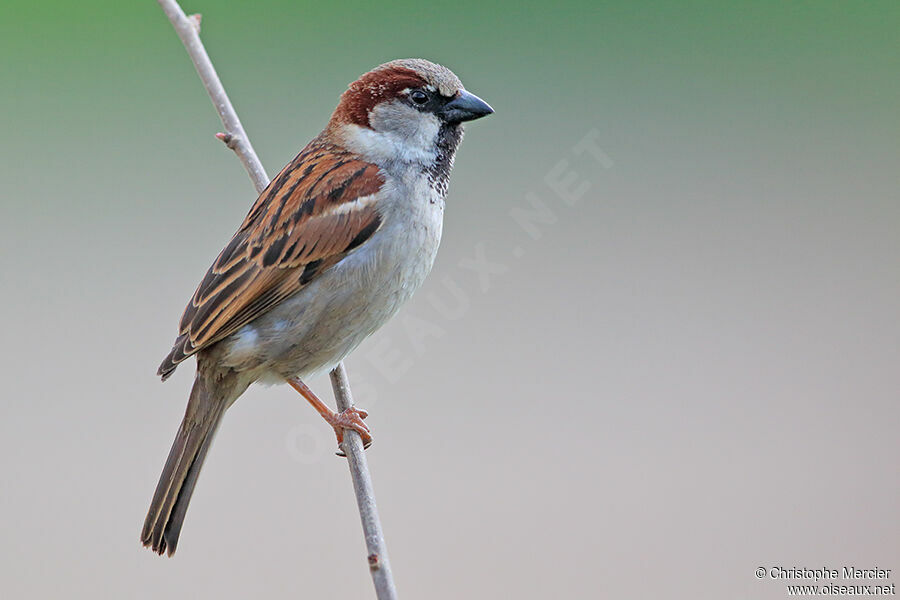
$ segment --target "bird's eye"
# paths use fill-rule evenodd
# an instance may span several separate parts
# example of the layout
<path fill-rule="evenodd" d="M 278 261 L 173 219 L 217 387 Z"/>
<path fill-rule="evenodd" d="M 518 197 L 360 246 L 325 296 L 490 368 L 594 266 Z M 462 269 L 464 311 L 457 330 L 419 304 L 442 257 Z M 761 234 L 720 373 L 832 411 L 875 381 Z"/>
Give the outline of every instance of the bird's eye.
<path fill-rule="evenodd" d="M 422 105 L 426 103 L 429 99 L 428 94 L 423 91 L 419 90 L 415 90 L 410 93 L 410 97 L 415 104 Z"/>

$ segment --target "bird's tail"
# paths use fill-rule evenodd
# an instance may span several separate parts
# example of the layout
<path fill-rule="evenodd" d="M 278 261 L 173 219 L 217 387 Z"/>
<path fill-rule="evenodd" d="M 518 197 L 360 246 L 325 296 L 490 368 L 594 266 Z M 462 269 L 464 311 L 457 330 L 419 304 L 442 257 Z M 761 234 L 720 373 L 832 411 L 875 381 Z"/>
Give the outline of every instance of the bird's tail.
<path fill-rule="evenodd" d="M 231 377 L 222 378 L 208 377 L 198 369 L 184 418 L 180 426 L 161 475 L 144 524 L 141 536 L 142 544 L 160 554 L 174 554 L 189 502 L 205 458 L 226 409 L 244 389 L 237 389 Z"/>

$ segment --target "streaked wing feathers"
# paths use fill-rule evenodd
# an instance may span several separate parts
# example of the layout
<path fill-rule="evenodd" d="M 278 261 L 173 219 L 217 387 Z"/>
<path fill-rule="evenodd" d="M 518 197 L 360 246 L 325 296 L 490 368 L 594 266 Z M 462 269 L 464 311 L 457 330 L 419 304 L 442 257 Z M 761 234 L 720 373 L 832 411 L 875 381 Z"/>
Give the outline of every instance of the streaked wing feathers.
<path fill-rule="evenodd" d="M 160 366 L 159 373 L 165 379 L 179 363 L 199 350 L 226 337 L 297 291 L 370 237 L 381 226 L 381 218 L 374 205 L 374 196 L 385 183 L 377 167 L 338 147 L 314 141 L 279 173 L 257 200 L 238 231 L 210 268 L 196 290 L 182 317 L 178 337 L 172 350 Z"/>

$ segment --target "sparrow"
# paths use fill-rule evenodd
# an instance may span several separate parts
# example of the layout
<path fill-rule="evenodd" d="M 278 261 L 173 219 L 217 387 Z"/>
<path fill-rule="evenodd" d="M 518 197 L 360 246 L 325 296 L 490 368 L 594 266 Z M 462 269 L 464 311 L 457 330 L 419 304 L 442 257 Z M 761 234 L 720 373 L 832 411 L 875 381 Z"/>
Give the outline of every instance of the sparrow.
<path fill-rule="evenodd" d="M 175 343 L 157 371 L 165 381 L 182 361 L 195 355 L 197 368 L 186 411 L 158 483 L 141 535 L 141 543 L 159 554 L 174 554 L 196 480 L 225 411 L 254 383 L 287 383 L 304 396 L 334 429 L 340 444 L 345 428 L 359 432 L 366 446 L 371 442 L 365 411 L 355 408 L 336 414 L 307 387 L 303 380 L 336 367 L 360 343 L 392 317 L 422 283 L 432 267 L 441 237 L 444 203 L 454 157 L 463 134 L 463 123 L 491 114 L 494 109 L 464 88 L 458 77 L 447 68 L 420 58 L 386 62 L 348 85 L 326 127 L 270 183 L 257 199 L 239 228 L 201 280 L 183 314 Z"/>

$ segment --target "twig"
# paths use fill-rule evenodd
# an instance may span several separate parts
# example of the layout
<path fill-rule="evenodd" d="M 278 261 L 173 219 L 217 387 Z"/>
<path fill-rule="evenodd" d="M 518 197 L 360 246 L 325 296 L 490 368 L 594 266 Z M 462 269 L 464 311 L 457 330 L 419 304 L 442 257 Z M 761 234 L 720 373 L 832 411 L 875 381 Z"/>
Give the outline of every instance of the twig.
<path fill-rule="evenodd" d="M 383 533 L 376 505 L 373 487 L 362 440 L 358 432 L 347 430 L 341 448 L 348 459 L 368 553 L 368 561 L 376 592 L 376 597 L 380 600 L 388 599 L 395 600 L 397 597 Z M 330 375 L 339 411 L 343 411 L 353 406 L 352 397 L 346 370 L 341 362 Z"/>
<path fill-rule="evenodd" d="M 176 0 L 157 0 L 183 43 L 221 119 L 226 131 L 215 135 L 236 153 L 247 171 L 258 193 L 262 192 L 269 183 L 269 179 L 251 144 L 199 37 L 200 15 L 186 16 Z M 361 437 L 355 431 L 347 430 L 341 448 L 347 457 L 355 491 L 368 553 L 367 559 L 375 587 L 377 600 L 396 600 L 397 596 L 390 567 L 384 538 L 377 510 L 373 488 Z M 342 411 L 354 405 L 345 366 L 341 362 L 331 373 L 331 379 L 338 410 Z"/>
<path fill-rule="evenodd" d="M 166 14 L 184 45 L 221 119 L 226 131 L 224 135 L 216 135 L 221 139 L 236 153 L 248 172 L 258 192 L 262 192 L 269 183 L 269 178 L 251 145 L 240 121 L 229 99 L 214 67 L 199 37 L 200 15 L 193 15 L 188 18 L 175 0 L 157 0 Z"/>

